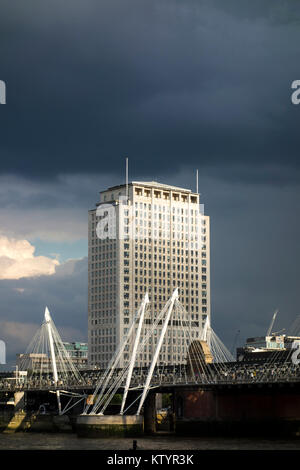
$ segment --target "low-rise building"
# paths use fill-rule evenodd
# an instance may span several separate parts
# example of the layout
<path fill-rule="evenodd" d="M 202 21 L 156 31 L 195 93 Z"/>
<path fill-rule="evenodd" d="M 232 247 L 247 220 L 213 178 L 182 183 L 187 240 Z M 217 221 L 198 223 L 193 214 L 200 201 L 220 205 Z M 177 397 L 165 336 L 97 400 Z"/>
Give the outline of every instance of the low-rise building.
<path fill-rule="evenodd" d="M 265 361 L 273 359 L 279 362 L 284 361 L 288 359 L 291 360 L 292 350 L 295 350 L 295 341 L 300 342 L 300 336 L 293 336 L 274 334 L 273 335 L 257 337 L 247 338 L 246 344 L 242 347 L 237 348 L 237 360 L 239 361 L 256 362 Z"/>
<path fill-rule="evenodd" d="M 79 342 L 64 342 L 63 344 L 68 354 L 75 366 L 79 369 L 87 367 L 88 359 L 88 345 L 87 343 Z"/>

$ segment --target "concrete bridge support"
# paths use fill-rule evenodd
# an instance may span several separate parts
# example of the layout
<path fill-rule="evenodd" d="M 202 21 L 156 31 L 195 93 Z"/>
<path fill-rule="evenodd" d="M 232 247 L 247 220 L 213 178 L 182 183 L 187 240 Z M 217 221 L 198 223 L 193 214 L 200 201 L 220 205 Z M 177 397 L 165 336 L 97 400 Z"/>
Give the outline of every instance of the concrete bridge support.
<path fill-rule="evenodd" d="M 156 417 L 157 413 L 156 406 L 156 393 L 152 393 L 150 392 L 147 397 L 144 404 L 144 433 L 147 434 L 154 434 L 156 431 Z"/>

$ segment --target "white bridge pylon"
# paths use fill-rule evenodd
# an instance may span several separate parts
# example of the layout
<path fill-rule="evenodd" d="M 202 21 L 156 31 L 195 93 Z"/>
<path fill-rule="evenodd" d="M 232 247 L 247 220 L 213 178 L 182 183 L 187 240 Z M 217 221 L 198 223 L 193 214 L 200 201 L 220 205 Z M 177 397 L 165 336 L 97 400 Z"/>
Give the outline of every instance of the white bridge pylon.
<path fill-rule="evenodd" d="M 44 318 L 47 326 L 48 335 L 50 351 L 51 363 L 52 364 L 53 376 L 54 383 L 57 387 L 58 383 L 58 379 L 57 368 L 55 353 L 54 347 L 53 334 L 51 326 L 51 318 L 50 313 L 47 306 L 46 305 Z M 58 389 L 56 392 L 57 397 L 58 407 L 59 414 L 61 414 L 61 409 L 60 392 Z"/>
<path fill-rule="evenodd" d="M 130 340 L 133 334 L 136 322 L 140 316 L 139 324 L 134 345 L 134 349 L 131 356 L 135 359 L 139 346 L 139 342 L 145 311 L 149 301 L 148 293 L 146 293 L 139 309 L 133 319 L 129 327 L 127 335 L 119 346 L 111 360 L 105 372 L 99 381 L 94 392 L 92 400 L 94 404 L 90 414 L 96 414 L 103 415 L 106 408 L 110 402 L 119 386 L 128 372 L 120 414 L 123 414 L 125 403 L 131 380 L 134 363 L 133 359 L 129 365 L 129 368 L 124 369 L 122 376 L 110 385 L 110 381 L 119 363 L 122 359 L 124 351 Z M 87 414 L 91 405 L 87 404 L 83 414 Z"/>
<path fill-rule="evenodd" d="M 136 358 L 137 351 L 141 333 L 143 324 L 144 316 L 147 304 L 149 303 L 149 297 L 147 292 L 144 298 L 142 305 L 142 309 L 139 321 L 138 327 L 134 344 L 133 348 L 132 355 L 127 376 L 125 388 L 123 396 L 121 408 L 120 415 L 123 415 L 127 396 L 130 385 L 133 370 Z"/>
<path fill-rule="evenodd" d="M 25 353 L 20 356 L 19 370 L 28 371 L 28 380 L 40 384 L 42 388 L 44 385 L 49 386 L 54 388 L 53 393 L 56 393 L 59 414 L 63 414 L 86 396 L 67 391 L 70 385 L 76 385 L 81 382 L 81 375 L 69 356 L 66 350 L 59 334 L 51 317 L 48 307 L 46 307 L 43 322 L 30 343 Z M 70 400 L 66 407 L 62 410 L 61 401 L 61 395 L 70 396 L 73 400 L 75 397 L 80 398 L 77 402 L 70 405 Z"/>
<path fill-rule="evenodd" d="M 85 408 L 83 415 L 103 415 L 115 395 L 124 389 L 119 414 L 122 416 L 137 402 L 136 415 L 139 416 L 150 388 L 158 386 L 156 377 L 166 377 L 164 371 L 166 366 L 167 374 L 173 374 L 174 379 L 193 381 L 201 380 L 208 381 L 215 380 L 215 376 L 225 371 L 226 367 L 225 363 L 234 360 L 229 352 L 211 328 L 208 316 L 204 325 L 199 324 L 199 330 L 192 329 L 190 316 L 179 301 L 178 288 L 176 288 L 164 307 L 153 319 L 151 315 L 146 318 L 149 301 L 148 293 L 145 294 L 140 306 L 130 324 L 126 335 L 116 351 L 103 375 L 98 382 L 93 394 Z M 151 345 L 155 348 L 149 365 L 142 366 L 142 357 Z M 129 390 L 141 390 L 141 394 L 126 408 L 126 402 Z M 173 371 L 170 372 L 170 357 L 167 364 L 161 363 L 161 358 L 165 356 L 167 349 L 169 354 L 175 352 Z M 211 352 L 211 360 L 207 359 L 204 352 L 205 346 L 205 342 Z M 155 382 L 152 381 L 156 365 Z M 210 367 L 209 362 L 215 362 L 214 367 Z M 130 360 L 125 360 L 125 351 Z M 134 367 L 136 368 L 133 376 Z"/>
<path fill-rule="evenodd" d="M 159 339 L 150 367 L 144 388 L 138 409 L 136 414 L 139 415 L 150 387 L 150 383 L 152 378 L 153 372 L 157 362 L 161 348 L 166 332 L 167 328 L 173 308 L 175 300 L 178 299 L 178 287 L 174 291 L 170 300 L 170 304 L 168 310 Z"/>
<path fill-rule="evenodd" d="M 144 322 L 146 308 L 149 303 L 148 293 L 146 293 L 140 307 L 132 321 L 127 334 L 123 341 L 120 345 L 104 374 L 101 378 L 94 392 L 92 399 L 93 407 L 89 414 L 94 414 L 103 415 L 107 407 L 114 396 L 125 381 L 123 397 L 120 412 L 121 416 L 131 407 L 133 403 L 125 409 L 126 401 L 131 382 L 134 367 L 138 354 L 144 350 L 158 325 L 162 324 L 161 333 L 159 337 L 143 389 L 142 393 L 138 399 L 140 398 L 138 409 L 136 414 L 139 415 L 149 390 L 151 381 L 155 367 L 156 366 L 175 302 L 178 298 L 178 289 L 176 288 L 168 301 L 153 323 L 152 327 L 147 330 L 143 337 L 141 334 Z M 112 376 L 117 369 L 126 347 L 131 344 L 134 331 L 135 335 L 133 343 L 130 361 L 122 370 L 121 374 L 111 383 Z M 87 414 L 91 405 L 87 405 L 83 414 Z M 136 323 L 138 323 L 137 329 L 135 330 Z"/>

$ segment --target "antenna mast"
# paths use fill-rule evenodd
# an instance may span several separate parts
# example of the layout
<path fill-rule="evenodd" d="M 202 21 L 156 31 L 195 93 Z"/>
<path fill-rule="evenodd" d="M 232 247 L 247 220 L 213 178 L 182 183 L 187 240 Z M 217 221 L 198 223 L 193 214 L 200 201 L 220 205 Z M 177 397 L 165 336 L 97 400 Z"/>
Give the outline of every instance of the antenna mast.
<path fill-rule="evenodd" d="M 198 192 L 198 168 L 196 171 L 196 192 L 198 195 L 199 190 Z"/>

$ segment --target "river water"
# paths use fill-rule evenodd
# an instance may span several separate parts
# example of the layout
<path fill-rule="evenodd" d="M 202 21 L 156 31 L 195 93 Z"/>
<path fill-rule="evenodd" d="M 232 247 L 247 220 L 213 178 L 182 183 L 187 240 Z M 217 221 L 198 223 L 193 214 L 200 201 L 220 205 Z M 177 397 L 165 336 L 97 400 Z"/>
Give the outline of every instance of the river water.
<path fill-rule="evenodd" d="M 300 450 L 300 440 L 293 439 L 283 440 L 252 439 L 242 438 L 208 438 L 192 437 L 186 438 L 163 434 L 152 437 L 148 437 L 136 438 L 138 450 L 247 450 Z M 79 438 L 74 434 L 68 434 L 60 433 L 56 434 L 36 433 L 18 433 L 12 434 L 0 434 L 0 450 L 130 450 L 133 446 L 133 438 Z"/>

